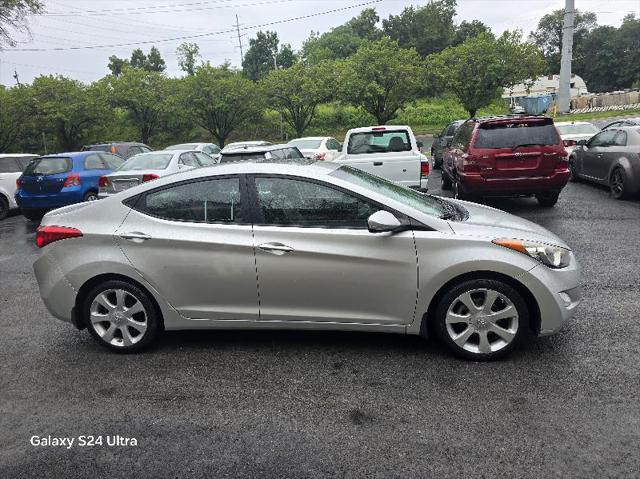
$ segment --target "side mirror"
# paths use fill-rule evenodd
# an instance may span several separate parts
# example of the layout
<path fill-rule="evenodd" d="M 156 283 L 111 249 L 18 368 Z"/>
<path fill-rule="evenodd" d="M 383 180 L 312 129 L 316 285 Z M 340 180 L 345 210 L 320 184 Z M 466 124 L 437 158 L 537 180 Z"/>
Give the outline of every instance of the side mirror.
<path fill-rule="evenodd" d="M 577 143 L 578 146 L 587 146 L 587 140 L 581 139 L 583 140 L 579 140 Z"/>
<path fill-rule="evenodd" d="M 368 219 L 368 228 L 371 233 L 376 233 L 393 232 L 399 229 L 403 224 L 392 214 L 386 211 L 381 210 L 371 215 Z"/>
<path fill-rule="evenodd" d="M 424 143 L 421 141 L 417 141 L 417 146 L 420 150 L 421 149 L 424 147 Z"/>

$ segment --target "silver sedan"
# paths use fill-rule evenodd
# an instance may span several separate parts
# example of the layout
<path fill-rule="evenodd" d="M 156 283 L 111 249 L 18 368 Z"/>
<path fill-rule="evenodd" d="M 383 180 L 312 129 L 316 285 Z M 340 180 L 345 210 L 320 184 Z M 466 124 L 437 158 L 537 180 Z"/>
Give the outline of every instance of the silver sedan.
<path fill-rule="evenodd" d="M 89 331 L 102 346 L 121 352 L 139 351 L 154 341 L 163 330 L 251 328 L 374 331 L 438 337 L 456 354 L 471 360 L 489 360 L 505 355 L 529 336 L 555 333 L 572 314 L 580 301 L 579 267 L 570 248 L 558 237 L 538 225 L 486 206 L 424 195 L 350 167 L 324 162 L 306 164 L 236 163 L 200 169 L 161 178 L 97 202 L 74 205 L 47 213 L 35 237 L 43 251 L 34 267 L 43 300 L 52 315 Z"/>

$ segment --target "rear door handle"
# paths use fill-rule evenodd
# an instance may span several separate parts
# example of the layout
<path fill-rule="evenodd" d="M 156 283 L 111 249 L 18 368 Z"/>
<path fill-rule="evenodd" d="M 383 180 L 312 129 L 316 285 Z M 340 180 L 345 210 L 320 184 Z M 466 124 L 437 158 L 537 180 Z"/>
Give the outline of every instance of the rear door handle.
<path fill-rule="evenodd" d="M 265 243 L 258 246 L 259 249 L 263 251 L 277 255 L 283 255 L 290 252 L 294 251 L 294 248 L 288 246 L 281 243 L 271 242 L 273 243 Z"/>
<path fill-rule="evenodd" d="M 151 236 L 144 233 L 138 232 L 126 232 L 128 233 L 123 233 L 119 235 L 121 238 L 134 241 L 140 242 L 148 240 L 152 238 Z"/>
<path fill-rule="evenodd" d="M 383 162 L 374 162 L 373 165 L 376 166 L 382 166 L 383 164 Z"/>

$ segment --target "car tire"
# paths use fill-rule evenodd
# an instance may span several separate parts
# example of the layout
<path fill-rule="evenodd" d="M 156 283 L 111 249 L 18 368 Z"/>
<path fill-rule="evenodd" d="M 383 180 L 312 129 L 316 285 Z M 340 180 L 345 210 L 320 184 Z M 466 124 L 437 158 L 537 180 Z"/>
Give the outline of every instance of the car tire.
<path fill-rule="evenodd" d="M 31 221 L 38 222 L 41 220 L 45 213 L 45 211 L 37 209 L 21 209 L 21 212 L 24 217 Z"/>
<path fill-rule="evenodd" d="M 570 156 L 568 164 L 569 163 L 568 167 L 569 171 L 569 181 L 572 182 L 577 182 L 579 179 L 577 172 L 576 173 L 575 158 Z"/>
<path fill-rule="evenodd" d="M 98 195 L 97 192 L 93 191 L 88 191 L 84 196 L 83 201 L 87 202 L 88 201 L 95 201 L 98 199 Z"/>
<path fill-rule="evenodd" d="M 627 175 L 622 167 L 616 167 L 612 172 L 609 180 L 609 184 L 611 195 L 614 199 L 625 199 L 628 195 L 628 186 Z"/>
<path fill-rule="evenodd" d="M 467 201 L 474 201 L 475 197 L 467 192 L 462 184 L 460 182 L 458 177 L 452 180 L 452 185 L 453 195 L 455 199 Z"/>
<path fill-rule="evenodd" d="M 526 303 L 522 297 L 513 287 L 502 281 L 491 279 L 472 279 L 460 283 L 449 290 L 440 300 L 435 311 L 434 324 L 437 335 L 452 353 L 467 360 L 480 361 L 489 361 L 498 359 L 508 354 L 517 347 L 529 335 L 529 312 Z"/>
<path fill-rule="evenodd" d="M 108 280 L 94 287 L 85 297 L 82 307 L 82 319 L 90 333 L 100 345 L 112 351 L 120 353 L 135 353 L 143 350 L 153 343 L 162 329 L 162 323 L 161 316 L 149 294 L 134 284 L 121 280 Z"/>
<path fill-rule="evenodd" d="M 451 190 L 452 188 L 452 184 L 451 180 L 447 174 L 444 169 L 442 169 L 441 180 L 441 189 L 444 190 Z"/>
<path fill-rule="evenodd" d="M 549 208 L 554 207 L 557 203 L 559 198 L 560 192 L 549 192 L 545 193 L 536 194 L 536 198 L 538 202 L 541 207 Z"/>
<path fill-rule="evenodd" d="M 0 196 L 0 220 L 4 219 L 8 216 L 9 212 L 9 204 L 7 200 L 2 196 Z"/>

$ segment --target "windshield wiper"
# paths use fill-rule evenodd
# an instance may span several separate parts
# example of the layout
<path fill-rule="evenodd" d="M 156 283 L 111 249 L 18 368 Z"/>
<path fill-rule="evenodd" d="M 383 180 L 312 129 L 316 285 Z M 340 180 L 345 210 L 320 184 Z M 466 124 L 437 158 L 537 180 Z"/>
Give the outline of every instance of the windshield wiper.
<path fill-rule="evenodd" d="M 439 218 L 444 220 L 457 218 L 458 214 L 458 210 L 455 206 L 444 199 L 433 195 L 428 195 L 435 200 L 441 205 L 443 212 Z"/>

